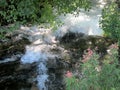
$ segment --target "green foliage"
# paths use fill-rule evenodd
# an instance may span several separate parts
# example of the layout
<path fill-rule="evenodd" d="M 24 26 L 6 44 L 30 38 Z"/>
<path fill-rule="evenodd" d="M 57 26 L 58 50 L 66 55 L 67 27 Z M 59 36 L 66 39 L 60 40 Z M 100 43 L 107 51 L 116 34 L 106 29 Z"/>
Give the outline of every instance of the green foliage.
<path fill-rule="evenodd" d="M 111 50 L 110 50 L 112 54 L 111 53 L 108 57 L 110 58 L 105 59 L 105 61 L 109 61 L 109 63 L 105 62 L 104 61 L 102 65 L 101 66 L 99 60 L 98 62 L 99 55 L 95 53 L 90 57 L 88 61 L 84 62 L 80 68 L 82 68 L 82 72 L 81 70 L 82 75 L 81 78 L 75 78 L 74 76 L 70 78 L 71 77 L 67 78 L 66 79 L 66 90 L 120 90 L 120 67 L 118 67 L 118 53 L 116 48 L 111 48 Z"/>
<path fill-rule="evenodd" d="M 0 24 L 2 25 L 6 25 L 17 22 L 19 21 L 23 23 L 30 22 L 34 22 L 34 21 L 39 19 L 39 18 L 37 19 L 36 15 L 39 11 L 37 3 L 36 4 L 34 0 L 2 0 L 2 2 L 0 2 L 0 15 L 1 19 Z"/>
<path fill-rule="evenodd" d="M 89 0 L 66 0 L 68 1 L 64 0 L 3 0 L 1 1 L 0 2 L 0 16 L 1 20 L 0 21 L 0 25 L 7 25 L 11 23 L 19 22 L 26 23 L 24 24 L 29 23 L 39 23 L 43 22 L 44 23 L 48 23 L 52 24 L 55 23 L 57 15 L 60 15 L 62 13 L 71 13 L 75 11 L 79 11 L 79 8 L 84 8 L 86 9 L 90 7 L 90 3 Z"/>
<path fill-rule="evenodd" d="M 118 5 L 119 7 L 118 2 L 120 2 L 119 0 L 118 1 L 116 4 L 115 0 L 113 0 L 113 1 L 106 5 L 104 9 L 103 8 L 102 17 L 102 22 L 101 20 L 102 27 L 105 32 L 105 35 L 111 36 L 113 38 L 118 39 L 116 40 L 120 41 L 120 7 L 119 9 Z"/>
<path fill-rule="evenodd" d="M 79 90 L 79 79 L 74 78 L 76 77 L 70 77 L 72 78 L 67 78 L 65 79 L 66 83 L 66 90 Z"/>
<path fill-rule="evenodd" d="M 98 87 L 99 89 L 98 78 L 99 74 L 97 70 L 96 69 L 99 65 L 98 66 L 99 62 L 96 60 L 98 59 L 98 55 L 97 54 L 93 54 L 93 55 L 87 62 L 82 65 L 82 72 L 84 76 L 81 80 L 80 83 L 80 90 L 88 90 L 92 89 L 93 90 L 97 90 Z"/>

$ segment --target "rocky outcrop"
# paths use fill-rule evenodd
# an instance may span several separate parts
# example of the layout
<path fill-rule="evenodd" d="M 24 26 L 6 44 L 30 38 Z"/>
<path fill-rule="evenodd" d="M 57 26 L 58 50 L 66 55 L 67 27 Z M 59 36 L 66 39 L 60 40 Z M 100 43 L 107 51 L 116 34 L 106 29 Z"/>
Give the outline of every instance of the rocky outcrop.
<path fill-rule="evenodd" d="M 102 49 L 106 48 L 113 43 L 117 42 L 115 41 L 117 40 L 114 40 L 108 37 L 99 36 L 95 36 L 91 35 L 90 37 L 90 35 L 86 35 L 82 33 L 78 33 L 68 32 L 70 33 L 66 33 L 64 36 L 59 39 L 61 44 L 62 44 L 66 47 L 64 48 L 70 48 L 79 49 L 79 48 L 83 50 L 87 49 L 88 48 L 93 48 L 98 47 L 98 49 L 102 51 Z"/>
<path fill-rule="evenodd" d="M 1 63 L 0 64 L 0 90 L 21 90 L 23 88 L 26 90 L 30 90 L 31 87 L 34 79 L 35 77 L 35 73 L 36 75 L 35 70 L 36 66 L 35 64 L 29 65 L 23 66 L 25 65 L 20 65 L 20 62 L 18 58 L 17 59 L 17 60 L 10 61 L 3 63 L 5 62 Z"/>
<path fill-rule="evenodd" d="M 76 58 L 77 59 L 81 58 L 83 54 L 84 50 L 88 49 L 89 48 L 93 49 L 97 48 L 96 52 L 102 55 L 106 54 L 106 51 L 108 47 L 112 44 L 117 42 L 117 41 L 112 39 L 108 37 L 99 36 L 95 36 L 91 35 L 93 36 L 86 35 L 82 33 L 78 33 L 68 32 L 70 33 L 66 33 L 63 37 L 59 38 L 60 44 L 68 51 L 70 55 L 69 55 L 72 61 L 76 62 L 74 59 Z"/>
<path fill-rule="evenodd" d="M 20 70 L 20 59 L 25 50 L 25 46 L 29 44 L 30 44 L 29 40 L 22 35 L 23 34 L 15 33 L 8 33 L 10 34 L 6 34 L 6 38 L 5 39 L 1 39 L 0 42 L 0 90 L 21 90 L 22 88 L 26 88 L 26 90 L 31 87 L 31 82 L 28 80 L 32 78 L 31 75 L 33 75 L 35 68 L 35 67 L 31 65 L 30 67 L 26 68 L 21 68 Z"/>
<path fill-rule="evenodd" d="M 25 51 L 25 47 L 27 44 L 31 44 L 30 43 L 28 39 L 23 37 L 23 35 L 19 34 L 12 34 L 11 36 L 11 34 L 7 36 L 6 37 L 5 39 L 1 39 L 0 42 L 0 58 L 6 57 L 7 55 L 7 57 L 17 53 L 23 53 Z"/>
<path fill-rule="evenodd" d="M 46 43 L 44 39 L 45 39 L 45 37 L 44 34 L 36 36 L 37 34 L 34 35 L 35 34 L 32 33 L 28 36 L 30 37 L 24 36 L 23 34 L 16 34 L 8 35 L 6 40 L 1 40 L 0 43 L 0 86 L 0 90 L 39 90 L 37 86 L 37 82 L 36 78 L 39 73 L 37 72 L 38 68 L 39 60 L 36 60 L 35 62 L 24 64 L 20 61 L 20 59 L 24 53 L 26 44 L 27 45 L 31 43 L 30 42 L 27 38 L 32 38 L 31 40 L 32 44 L 28 46 L 28 49 L 30 49 L 30 52 L 35 52 L 35 54 L 41 52 L 40 54 L 41 56 L 44 52 L 46 56 L 47 55 L 45 59 L 47 59 L 46 62 L 43 62 L 47 68 L 48 80 L 48 82 L 46 82 L 48 89 L 49 90 L 65 90 L 65 86 L 64 77 L 67 70 L 74 70 L 72 71 L 76 72 L 76 64 L 77 64 L 81 61 L 79 61 L 82 56 L 84 52 L 87 48 L 95 49 L 96 46 L 97 48 L 97 52 L 105 54 L 106 52 L 107 47 L 113 43 L 117 42 L 116 41 L 106 37 L 96 36 L 88 36 L 81 33 L 74 33 L 68 32 L 70 33 L 67 33 L 62 37 L 58 39 L 59 43 L 49 42 Z M 39 53 L 37 57 L 37 55 L 30 54 L 30 56 L 28 55 L 29 58 L 31 55 L 36 58 L 39 57 Z M 38 40 L 42 42 L 40 42 L 34 43 L 35 40 Z M 39 39 L 36 37 L 44 37 L 44 38 L 39 38 Z M 30 36 L 31 35 L 33 35 L 34 36 L 31 37 Z"/>

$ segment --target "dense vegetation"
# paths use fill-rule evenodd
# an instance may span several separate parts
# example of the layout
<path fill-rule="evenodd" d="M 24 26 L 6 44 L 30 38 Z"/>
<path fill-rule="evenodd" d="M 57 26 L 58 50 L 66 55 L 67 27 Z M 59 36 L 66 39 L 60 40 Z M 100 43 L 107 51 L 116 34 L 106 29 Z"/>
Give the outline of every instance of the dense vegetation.
<path fill-rule="evenodd" d="M 105 35 L 109 36 L 113 38 L 118 39 L 119 42 L 120 40 L 120 9 L 119 4 L 120 6 L 120 0 L 116 0 L 116 2 L 114 1 L 112 1 L 107 4 L 103 10 L 102 14 L 102 18 L 101 25 L 102 23 L 102 28 L 105 32 Z M 119 44 L 120 46 L 120 43 Z"/>
<path fill-rule="evenodd" d="M 119 64 L 120 62 L 120 0 L 111 0 L 104 8 L 102 14 L 102 21 L 101 22 L 102 28 L 104 31 L 106 36 L 109 36 L 117 40 L 118 42 L 119 50 L 118 48 L 119 56 L 118 54 L 119 60 Z"/>
<path fill-rule="evenodd" d="M 19 22 L 23 24 L 24 22 L 24 24 L 29 23 L 33 24 L 34 23 L 44 23 L 48 22 L 52 24 L 55 24 L 55 22 L 57 18 L 56 16 L 64 13 L 64 14 L 67 13 L 71 13 L 75 11 L 79 12 L 79 8 L 84 8 L 86 9 L 90 7 L 90 1 L 88 0 L 66 0 L 68 1 L 62 0 L 1 0 L 0 3 L 0 25 L 5 26 L 3 25 L 7 25 L 13 23 Z"/>
<path fill-rule="evenodd" d="M 77 76 L 71 72 L 72 73 L 68 72 L 70 73 L 66 75 L 66 86 L 67 86 L 66 90 L 119 90 L 120 88 L 120 68 L 116 66 L 118 66 L 118 54 L 117 50 L 118 48 L 116 44 L 109 46 L 110 51 L 108 55 L 106 55 L 106 57 L 101 61 L 103 62 L 99 61 L 99 54 L 97 54 L 92 50 L 91 49 L 87 50 L 88 51 L 84 54 L 84 58 L 82 60 L 83 63 L 80 65 L 78 74 Z M 100 64 L 101 63 L 103 64 Z"/>

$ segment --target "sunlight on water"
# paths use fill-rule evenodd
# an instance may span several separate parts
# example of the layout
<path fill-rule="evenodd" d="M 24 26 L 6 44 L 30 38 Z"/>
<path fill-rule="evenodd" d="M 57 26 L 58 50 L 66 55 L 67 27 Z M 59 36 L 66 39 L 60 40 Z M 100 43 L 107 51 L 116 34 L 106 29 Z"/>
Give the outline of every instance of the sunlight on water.
<path fill-rule="evenodd" d="M 99 20 L 100 22 L 101 17 L 102 9 L 105 3 L 104 4 L 103 0 L 101 0 L 97 3 L 102 3 L 100 4 L 97 6 L 97 5 L 91 9 L 90 9 L 89 13 L 88 11 L 85 11 L 81 9 L 81 11 L 78 16 L 76 16 L 72 14 L 67 14 L 66 16 L 62 15 L 59 17 L 62 21 L 64 23 L 62 27 L 59 27 L 57 31 L 56 32 L 56 36 L 60 36 L 59 37 L 63 36 L 66 32 L 70 31 L 72 32 L 83 33 L 89 35 L 97 35 L 102 36 L 104 32 L 103 31 L 100 27 Z"/>

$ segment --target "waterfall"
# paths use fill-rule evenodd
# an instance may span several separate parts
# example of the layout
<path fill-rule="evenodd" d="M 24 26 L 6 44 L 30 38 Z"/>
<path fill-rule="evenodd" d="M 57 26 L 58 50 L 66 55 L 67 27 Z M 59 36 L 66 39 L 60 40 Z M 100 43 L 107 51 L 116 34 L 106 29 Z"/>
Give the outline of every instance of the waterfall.
<path fill-rule="evenodd" d="M 53 35 L 52 37 L 51 30 L 46 29 L 42 28 L 37 28 L 39 27 L 35 26 L 30 28 L 29 27 L 26 31 L 26 27 L 24 31 L 24 27 L 22 27 L 22 31 L 23 29 L 25 34 L 26 33 L 28 34 L 29 32 L 29 36 L 28 39 L 33 43 L 30 45 L 26 46 L 26 51 L 24 55 L 22 56 L 21 61 L 22 64 L 28 64 L 37 63 L 37 71 L 36 69 L 37 74 L 36 78 L 37 82 L 37 86 L 39 89 L 40 90 L 48 90 L 48 85 L 47 83 L 49 82 L 48 77 L 49 77 L 48 73 L 48 69 L 46 65 L 48 60 L 50 57 L 54 57 L 54 55 L 49 53 L 50 49 L 50 48 L 54 47 L 52 46 L 53 42 L 54 44 L 56 43 L 55 38 Z"/>
<path fill-rule="evenodd" d="M 63 26 L 58 28 L 59 29 L 51 33 L 51 30 L 47 30 L 43 28 L 39 28 L 35 26 L 35 27 L 30 28 L 26 28 L 28 29 L 23 31 L 30 35 L 30 37 L 29 38 L 32 43 L 31 45 L 27 46 L 26 47 L 26 53 L 22 56 L 21 61 L 22 64 L 31 64 L 35 62 L 38 64 L 37 69 L 37 74 L 36 78 L 37 82 L 37 87 L 38 85 L 39 90 L 48 90 L 47 83 L 48 82 L 50 81 L 48 79 L 49 75 L 47 74 L 48 70 L 46 65 L 47 63 L 48 57 L 53 55 L 50 55 L 49 48 L 52 47 L 53 42 L 54 43 L 56 43 L 55 38 L 56 37 L 61 37 L 66 33 L 70 31 L 72 32 L 83 33 L 89 35 L 103 35 L 103 31 L 102 30 L 99 26 L 99 21 L 101 17 L 101 13 L 102 9 L 100 6 L 94 6 L 89 12 L 82 10 L 81 11 L 78 16 L 79 17 L 75 17 L 75 16 L 71 14 L 67 14 L 66 16 L 62 16 L 58 17 L 64 22 L 64 24 Z M 23 29 L 24 29 L 24 27 L 20 28 Z"/>
<path fill-rule="evenodd" d="M 48 69 L 47 71 L 46 63 L 48 59 L 48 53 L 47 55 L 48 50 L 47 52 L 48 48 L 49 50 L 48 43 L 52 41 L 50 41 L 51 38 L 46 37 L 45 33 L 48 33 L 49 30 L 43 29 L 44 28 L 40 29 L 38 27 L 34 26 L 34 27 L 29 28 L 23 32 L 26 32 L 28 34 L 29 31 L 29 38 L 28 36 L 29 40 L 33 43 L 31 45 L 27 46 L 26 47 L 26 51 L 24 55 L 22 56 L 21 61 L 22 64 L 28 64 L 37 63 L 37 71 L 36 69 L 37 73 L 36 79 L 37 81 L 37 86 L 39 89 L 40 90 L 48 90 L 46 83 L 48 82 L 48 79 L 49 75 L 47 73 Z M 24 27 L 21 28 L 24 30 Z"/>
<path fill-rule="evenodd" d="M 36 62 L 38 63 L 37 70 L 37 74 L 38 72 L 36 79 L 38 83 L 37 85 L 38 85 L 39 90 L 48 90 L 47 86 L 45 84 L 48 80 L 47 70 L 46 63 L 47 58 L 47 54 L 43 53 L 40 51 L 38 46 L 28 46 L 26 47 L 26 51 L 25 55 L 23 55 L 22 59 L 21 57 L 21 62 L 24 64 L 29 63 L 30 64 Z"/>

